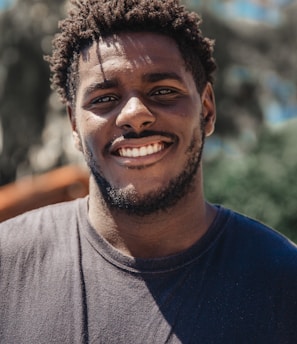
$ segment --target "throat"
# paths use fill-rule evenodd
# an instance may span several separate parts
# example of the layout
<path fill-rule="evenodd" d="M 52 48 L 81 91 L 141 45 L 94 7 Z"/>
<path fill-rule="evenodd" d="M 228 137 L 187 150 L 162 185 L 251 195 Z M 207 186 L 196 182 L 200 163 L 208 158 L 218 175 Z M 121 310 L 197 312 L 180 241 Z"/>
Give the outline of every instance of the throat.
<path fill-rule="evenodd" d="M 137 216 L 130 216 L 124 213 L 116 211 L 111 211 L 106 207 L 98 209 L 98 201 L 95 205 L 90 202 L 89 215 L 90 222 L 96 232 L 106 240 L 111 246 L 122 254 L 130 257 L 146 259 L 153 258 L 159 258 L 179 253 L 189 248 L 195 243 L 204 235 L 213 219 L 215 215 L 215 213 L 210 206 L 210 210 L 201 210 L 205 207 L 200 207 L 200 212 L 181 209 L 176 209 L 157 215 L 151 215 L 143 217 Z"/>

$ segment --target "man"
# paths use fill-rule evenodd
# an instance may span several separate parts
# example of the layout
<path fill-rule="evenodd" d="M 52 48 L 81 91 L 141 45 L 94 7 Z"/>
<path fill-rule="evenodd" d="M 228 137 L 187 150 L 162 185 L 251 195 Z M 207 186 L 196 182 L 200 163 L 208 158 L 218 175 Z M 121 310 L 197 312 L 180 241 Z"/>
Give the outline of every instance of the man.
<path fill-rule="evenodd" d="M 73 0 L 70 15 L 60 24 L 61 32 L 55 39 L 53 54 L 49 59 L 53 76 L 52 81 L 67 107 L 76 146 L 83 154 L 91 172 L 89 198 L 39 209 L 3 223 L 1 227 L 1 338 L 3 343 L 225 343 L 293 344 L 297 342 L 297 251 L 295 245 L 276 232 L 255 221 L 226 209 L 206 203 L 203 193 L 201 158 L 204 139 L 213 132 L 216 114 L 212 83 L 215 64 L 212 55 L 212 42 L 202 36 L 199 27 L 200 17 L 185 10 L 177 0 L 160 1 L 154 0 Z"/>

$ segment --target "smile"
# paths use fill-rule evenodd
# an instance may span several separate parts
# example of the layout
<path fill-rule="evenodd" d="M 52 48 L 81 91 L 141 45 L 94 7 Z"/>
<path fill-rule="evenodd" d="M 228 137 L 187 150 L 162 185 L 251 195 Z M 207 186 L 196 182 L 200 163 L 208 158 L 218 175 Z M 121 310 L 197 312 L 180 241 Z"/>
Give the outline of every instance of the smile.
<path fill-rule="evenodd" d="M 157 153 L 163 150 L 165 146 L 163 142 L 157 142 L 159 143 L 150 144 L 135 148 L 137 147 L 123 147 L 118 150 L 118 152 L 119 156 L 129 158 L 135 158 L 147 156 Z"/>

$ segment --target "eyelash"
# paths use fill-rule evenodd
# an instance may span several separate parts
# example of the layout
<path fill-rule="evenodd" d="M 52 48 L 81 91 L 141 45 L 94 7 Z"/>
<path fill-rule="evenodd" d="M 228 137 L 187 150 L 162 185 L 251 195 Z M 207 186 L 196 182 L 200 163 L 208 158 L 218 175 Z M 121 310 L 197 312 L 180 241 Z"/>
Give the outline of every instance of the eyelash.
<path fill-rule="evenodd" d="M 169 101 L 170 99 L 172 100 L 179 96 L 181 96 L 183 93 L 181 89 L 176 88 L 167 86 L 168 87 L 164 87 L 156 88 L 156 89 L 152 91 L 152 95 L 155 96 L 165 97 L 164 100 L 168 99 Z"/>
<path fill-rule="evenodd" d="M 172 89 L 166 88 L 162 88 L 164 89 L 159 89 L 153 92 L 153 95 L 166 95 L 170 94 L 175 93 Z"/>
<path fill-rule="evenodd" d="M 104 97 L 99 97 L 94 99 L 91 103 L 94 104 L 98 103 L 100 104 L 104 104 L 110 102 L 116 101 L 117 99 L 117 97 L 113 96 L 102 96 Z"/>

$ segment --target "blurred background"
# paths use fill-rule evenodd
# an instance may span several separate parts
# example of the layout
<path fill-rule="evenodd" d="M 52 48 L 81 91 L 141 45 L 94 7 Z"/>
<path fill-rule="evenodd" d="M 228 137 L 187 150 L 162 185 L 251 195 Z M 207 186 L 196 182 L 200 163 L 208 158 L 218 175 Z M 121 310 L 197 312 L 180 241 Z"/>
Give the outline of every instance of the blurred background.
<path fill-rule="evenodd" d="M 219 68 L 216 77 L 215 89 L 218 114 L 216 132 L 206 143 L 204 158 L 205 195 L 212 203 L 219 203 L 264 222 L 282 232 L 297 242 L 297 33 L 297 0 L 186 0 L 185 4 L 201 13 L 204 19 L 202 29 L 204 34 L 216 40 L 215 55 Z M 36 199 L 35 206 L 75 198 L 87 193 L 87 172 L 80 156 L 73 147 L 70 127 L 65 111 L 56 94 L 50 90 L 48 65 L 42 58 L 51 52 L 51 41 L 57 29 L 57 21 L 65 15 L 66 7 L 63 0 L 0 0 L 0 213 L 8 215 L 8 210 L 3 205 L 10 200 L 29 204 L 36 189 L 44 195 Z M 53 197 L 50 191 L 59 188 L 60 195 Z M 16 195 L 24 195 L 16 200 Z M 27 193 L 21 191 L 27 187 Z"/>

